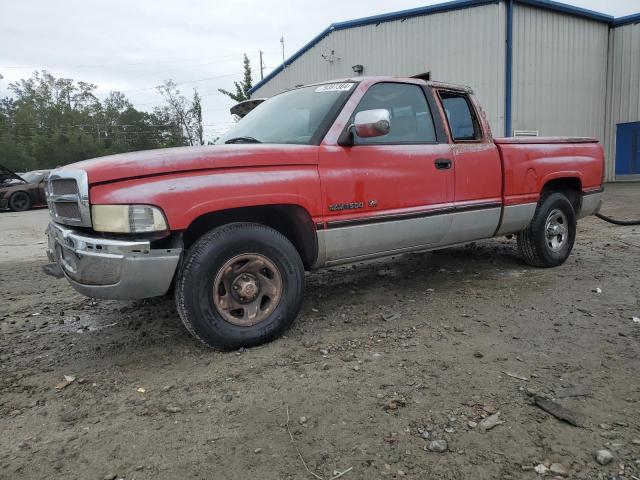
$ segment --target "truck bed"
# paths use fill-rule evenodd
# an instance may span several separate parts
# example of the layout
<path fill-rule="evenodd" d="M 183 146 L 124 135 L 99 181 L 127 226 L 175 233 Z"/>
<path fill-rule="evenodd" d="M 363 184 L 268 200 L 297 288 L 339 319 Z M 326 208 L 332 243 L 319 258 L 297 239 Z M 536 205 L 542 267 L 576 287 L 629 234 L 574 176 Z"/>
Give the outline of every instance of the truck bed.
<path fill-rule="evenodd" d="M 502 160 L 504 176 L 503 198 L 505 206 L 529 202 L 537 202 L 544 185 L 555 179 L 575 179 L 579 184 L 580 190 L 584 193 L 601 187 L 604 164 L 604 154 L 602 146 L 595 139 L 587 137 L 512 137 L 494 139 Z"/>

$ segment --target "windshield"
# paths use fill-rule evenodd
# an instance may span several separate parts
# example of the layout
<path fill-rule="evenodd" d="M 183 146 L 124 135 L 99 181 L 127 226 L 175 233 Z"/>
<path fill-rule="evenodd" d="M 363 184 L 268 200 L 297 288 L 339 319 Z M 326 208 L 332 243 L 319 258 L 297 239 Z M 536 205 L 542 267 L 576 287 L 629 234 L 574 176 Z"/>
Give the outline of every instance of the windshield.
<path fill-rule="evenodd" d="M 282 144 L 310 144 L 319 143 L 322 134 L 335 113 L 335 109 L 340 107 L 353 89 L 354 83 L 349 82 L 318 85 L 300 88 L 280 94 L 260 104 L 219 139 L 217 143 L 259 143 Z"/>

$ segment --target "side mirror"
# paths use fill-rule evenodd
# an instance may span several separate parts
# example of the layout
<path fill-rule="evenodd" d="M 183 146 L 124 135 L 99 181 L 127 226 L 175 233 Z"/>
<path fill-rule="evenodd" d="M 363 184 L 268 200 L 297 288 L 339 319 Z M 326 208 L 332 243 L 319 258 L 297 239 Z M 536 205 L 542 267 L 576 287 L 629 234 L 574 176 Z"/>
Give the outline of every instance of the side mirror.
<path fill-rule="evenodd" d="M 373 109 L 358 112 L 355 116 L 353 127 L 357 136 L 362 138 L 366 138 L 382 136 L 388 134 L 390 130 L 390 112 L 386 109 Z"/>

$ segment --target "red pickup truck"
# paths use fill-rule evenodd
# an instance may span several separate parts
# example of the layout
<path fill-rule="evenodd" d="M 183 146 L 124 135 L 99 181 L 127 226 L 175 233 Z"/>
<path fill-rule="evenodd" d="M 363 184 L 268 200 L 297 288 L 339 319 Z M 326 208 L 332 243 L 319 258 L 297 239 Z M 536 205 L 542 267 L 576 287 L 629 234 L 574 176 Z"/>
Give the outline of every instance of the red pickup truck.
<path fill-rule="evenodd" d="M 122 154 L 85 161 L 51 172 L 46 190 L 52 221 L 48 229 L 49 255 L 77 291 L 95 298 L 132 299 L 164 295 L 174 287 L 177 309 L 187 329 L 205 345 L 227 349 L 259 344 L 280 335 L 296 319 L 303 299 L 304 271 L 411 251 L 436 249 L 514 233 L 525 263 L 543 268 L 561 265 L 570 254 L 576 237 L 576 219 L 597 212 L 602 198 L 603 148 L 592 138 L 493 138 L 485 117 L 470 88 L 415 79 L 383 77 L 359 77 L 299 87 L 275 96 L 256 107 L 213 146 L 179 148 Z"/>

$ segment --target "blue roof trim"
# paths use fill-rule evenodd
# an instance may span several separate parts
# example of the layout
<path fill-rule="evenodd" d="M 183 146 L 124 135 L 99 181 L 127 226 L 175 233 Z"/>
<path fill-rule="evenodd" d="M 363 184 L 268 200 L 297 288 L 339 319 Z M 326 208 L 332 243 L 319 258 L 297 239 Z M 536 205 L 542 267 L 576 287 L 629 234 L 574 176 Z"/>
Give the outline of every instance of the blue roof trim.
<path fill-rule="evenodd" d="M 579 7 L 574 6 L 550 0 L 516 0 L 517 3 L 529 5 L 564 13 L 607 23 L 611 23 L 614 21 L 614 17 L 610 15 Z"/>
<path fill-rule="evenodd" d="M 454 0 L 443 3 L 361 18 L 353 20 L 333 23 L 291 56 L 285 62 L 274 69 L 262 80 L 253 86 L 248 92 L 252 94 L 281 72 L 285 67 L 291 64 L 332 32 L 355 27 L 386 22 L 420 16 L 474 7 L 483 5 L 499 3 L 503 0 Z M 603 22 L 615 27 L 632 23 L 640 22 L 640 13 L 618 18 L 595 11 L 550 0 L 514 0 L 514 2 L 546 9 Z"/>
<path fill-rule="evenodd" d="M 617 27 L 630 24 L 636 23 L 640 23 L 640 13 L 636 13 L 638 14 L 633 14 L 621 17 L 616 18 L 613 22 L 613 28 Z"/>

